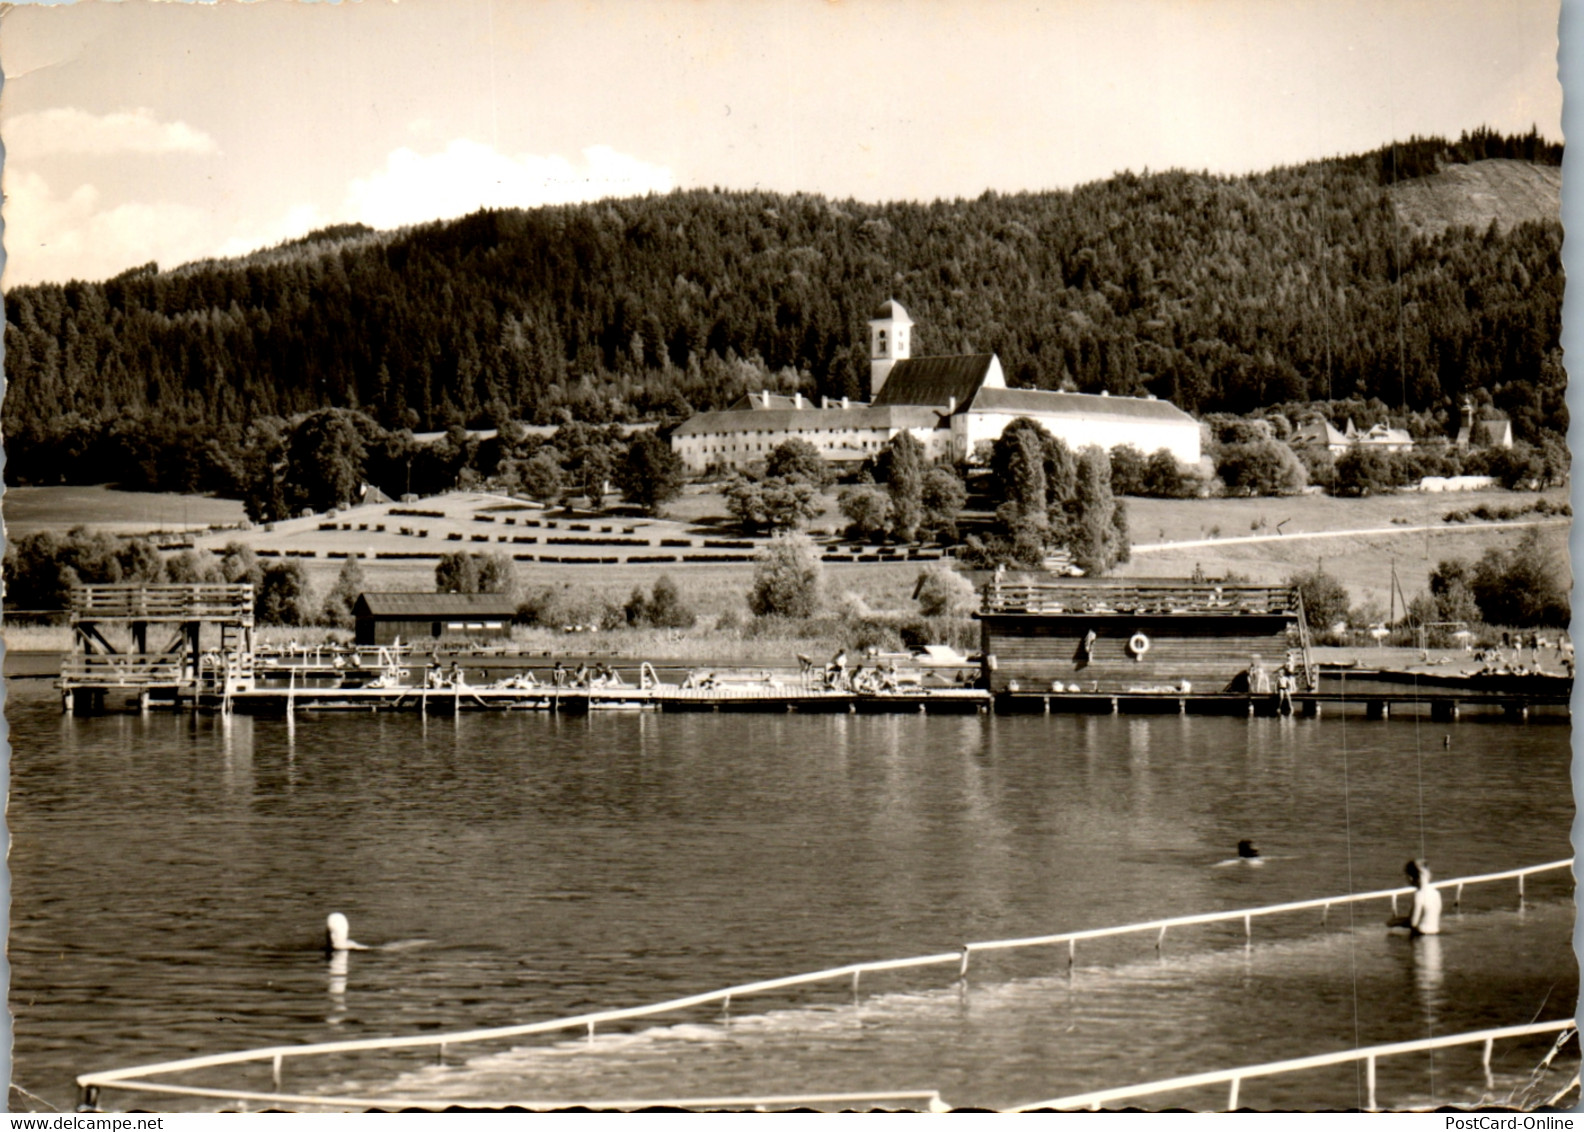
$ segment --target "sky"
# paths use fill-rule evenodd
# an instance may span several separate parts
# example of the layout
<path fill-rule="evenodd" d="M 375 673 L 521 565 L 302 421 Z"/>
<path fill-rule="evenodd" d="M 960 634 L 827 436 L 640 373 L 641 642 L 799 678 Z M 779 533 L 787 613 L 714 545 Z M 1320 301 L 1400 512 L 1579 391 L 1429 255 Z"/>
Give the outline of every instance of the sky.
<path fill-rule="evenodd" d="M 305 3 L 277 0 L 196 4 L 93 0 L 60 6 L 18 5 L 0 13 L 0 138 L 4 143 L 4 285 L 105 277 L 152 260 L 167 268 L 204 257 L 241 255 L 334 223 L 361 222 L 381 229 L 462 215 L 481 207 L 522 207 L 700 187 L 808 191 L 869 201 L 969 197 L 983 193 L 1067 188 L 1122 172 L 1182 168 L 1235 174 L 1365 150 L 1418 133 L 1451 136 L 1480 125 L 1561 137 L 1562 91 L 1556 76 L 1558 0 L 420 0 Z"/>

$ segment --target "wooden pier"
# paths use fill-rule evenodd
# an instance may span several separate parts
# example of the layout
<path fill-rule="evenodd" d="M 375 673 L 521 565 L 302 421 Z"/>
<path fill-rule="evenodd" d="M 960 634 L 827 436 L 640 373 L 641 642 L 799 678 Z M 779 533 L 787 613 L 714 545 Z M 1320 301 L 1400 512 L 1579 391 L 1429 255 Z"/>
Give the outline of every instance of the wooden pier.
<path fill-rule="evenodd" d="M 810 668 L 688 669 L 673 662 L 665 678 L 648 662 L 595 659 L 573 671 L 560 662 L 496 647 L 351 645 L 260 650 L 254 642 L 251 585 L 84 586 L 73 593 L 74 650 L 63 662 L 59 685 L 65 710 L 79 715 L 104 711 L 118 692 L 137 710 L 166 709 L 284 715 L 341 712 L 410 712 L 428 715 L 523 711 L 577 714 L 612 711 L 840 713 L 1152 714 L 1316 717 L 1329 707 L 1383 720 L 1404 713 L 1449 723 L 1467 711 L 1524 721 L 1533 713 L 1567 716 L 1572 678 L 1546 675 L 1398 672 L 1317 666 L 1311 659 L 1298 596 L 1290 589 L 1156 580 L 1115 582 L 1067 579 L 1033 584 L 992 582 L 985 594 L 983 661 L 954 666 L 890 657 L 863 680 Z M 1282 657 L 1279 682 L 1257 674 L 1261 655 Z M 151 628 L 171 635 L 150 649 Z"/>
<path fill-rule="evenodd" d="M 439 688 L 349 688 L 259 689 L 231 698 L 231 711 L 259 714 L 353 712 L 408 712 L 442 716 L 479 712 L 529 711 L 579 715 L 606 711 L 806 713 L 835 714 L 973 714 L 991 710 L 993 700 L 986 692 L 972 688 L 913 689 L 883 693 L 804 689 L 786 686 L 761 688 L 686 688 L 666 685 L 644 688 L 631 686 L 588 688 L 555 687 L 515 688 L 483 687 Z"/>

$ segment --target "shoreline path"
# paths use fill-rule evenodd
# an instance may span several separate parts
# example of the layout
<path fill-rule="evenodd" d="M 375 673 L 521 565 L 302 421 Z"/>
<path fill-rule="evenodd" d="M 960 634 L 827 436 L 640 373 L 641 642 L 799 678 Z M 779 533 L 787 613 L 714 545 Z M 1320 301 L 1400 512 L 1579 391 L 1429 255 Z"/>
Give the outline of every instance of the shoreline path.
<path fill-rule="evenodd" d="M 1498 529 L 1516 529 L 1570 524 L 1571 518 L 1494 522 L 1471 524 L 1390 525 L 1382 527 L 1295 532 L 1288 534 L 1273 534 L 1145 543 L 1135 543 L 1130 549 L 1134 553 L 1269 542 L 1291 542 L 1295 540 L 1454 531 L 1453 532 Z"/>

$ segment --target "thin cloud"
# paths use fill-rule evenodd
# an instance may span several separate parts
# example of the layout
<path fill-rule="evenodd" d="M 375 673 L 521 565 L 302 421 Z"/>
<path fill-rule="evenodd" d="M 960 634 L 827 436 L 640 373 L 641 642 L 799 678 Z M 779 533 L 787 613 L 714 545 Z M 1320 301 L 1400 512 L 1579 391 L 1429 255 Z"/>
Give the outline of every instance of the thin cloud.
<path fill-rule="evenodd" d="M 481 208 L 533 207 L 669 191 L 674 185 L 673 171 L 599 144 L 583 150 L 581 163 L 556 155 L 504 155 L 481 143 L 459 138 L 437 153 L 423 155 L 404 147 L 390 153 L 383 169 L 350 184 L 345 211 L 348 217 L 381 229 L 461 216 Z"/>
<path fill-rule="evenodd" d="M 5 141 L 11 154 L 31 157 L 57 155 L 168 154 L 217 154 L 221 149 L 211 136 L 181 121 L 160 121 L 152 109 L 144 107 L 98 115 L 69 106 L 18 115 L 6 121 Z"/>
<path fill-rule="evenodd" d="M 94 185 L 82 184 L 66 195 L 58 195 L 38 173 L 7 170 L 5 178 L 5 282 L 7 286 L 71 278 L 99 279 L 153 259 L 167 266 L 203 255 L 207 241 L 208 216 L 199 208 L 170 202 L 128 202 L 107 208 Z"/>

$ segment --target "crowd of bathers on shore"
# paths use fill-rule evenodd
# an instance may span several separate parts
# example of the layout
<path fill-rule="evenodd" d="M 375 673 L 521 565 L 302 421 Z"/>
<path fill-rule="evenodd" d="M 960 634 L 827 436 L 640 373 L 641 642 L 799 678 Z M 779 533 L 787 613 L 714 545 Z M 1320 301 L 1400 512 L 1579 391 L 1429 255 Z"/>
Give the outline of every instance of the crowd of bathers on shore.
<path fill-rule="evenodd" d="M 1542 650 L 1555 648 L 1557 663 L 1563 675 L 1571 679 L 1574 674 L 1574 647 L 1568 634 L 1563 631 L 1555 643 L 1534 631 L 1526 633 L 1501 633 L 1501 644 L 1492 647 L 1472 650 L 1472 659 L 1481 666 L 1475 669 L 1463 669 L 1466 675 L 1559 675 L 1542 665 Z"/>

